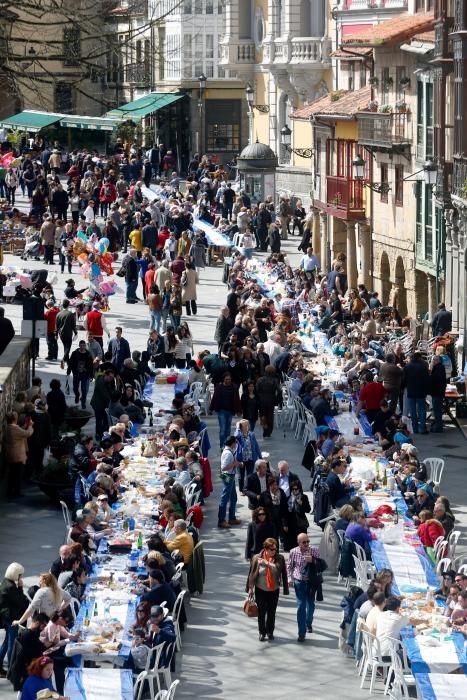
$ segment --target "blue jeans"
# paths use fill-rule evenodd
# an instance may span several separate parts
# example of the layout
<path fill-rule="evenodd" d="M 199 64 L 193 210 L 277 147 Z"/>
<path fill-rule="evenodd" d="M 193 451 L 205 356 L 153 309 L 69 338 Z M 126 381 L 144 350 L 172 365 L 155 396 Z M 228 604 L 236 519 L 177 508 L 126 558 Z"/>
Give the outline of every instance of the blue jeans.
<path fill-rule="evenodd" d="M 83 409 L 86 408 L 86 400 L 88 392 L 90 379 L 88 373 L 82 373 L 78 374 L 73 374 L 73 391 L 76 398 L 81 392 L 81 404 Z"/>
<path fill-rule="evenodd" d="M 160 326 L 162 315 L 161 311 L 150 311 L 150 330 L 154 330 L 155 329 L 159 334 L 160 328 Z"/>
<path fill-rule="evenodd" d="M 10 663 L 12 655 L 13 648 L 18 632 L 18 626 L 13 626 L 6 623 L 5 630 L 5 636 L 4 640 L 0 649 L 0 667 L 3 666 L 3 662 L 6 656 L 8 656 L 8 662 Z"/>
<path fill-rule="evenodd" d="M 434 430 L 440 431 L 443 430 L 443 396 L 432 396 L 433 421 L 432 428 Z"/>
<path fill-rule="evenodd" d="M 219 436 L 220 446 L 221 450 L 224 447 L 227 437 L 229 437 L 231 433 L 231 427 L 232 423 L 233 413 L 224 409 L 217 410 L 218 424 L 219 422 Z"/>
<path fill-rule="evenodd" d="M 236 517 L 236 510 L 237 496 L 235 480 L 235 475 L 224 477 L 223 482 L 223 488 L 219 505 L 218 514 L 218 523 L 220 524 L 226 520 L 227 506 L 229 507 L 229 520 L 234 520 Z"/>
<path fill-rule="evenodd" d="M 136 293 L 138 284 L 138 281 L 134 282 L 127 282 L 126 285 L 126 301 L 128 301 L 135 300 L 137 295 Z"/>
<path fill-rule="evenodd" d="M 306 633 L 306 628 L 312 625 L 315 606 L 315 593 L 309 589 L 307 581 L 294 580 L 294 585 L 297 607 L 297 613 L 298 633 L 300 637 L 304 637 Z"/>
<path fill-rule="evenodd" d="M 412 421 L 413 429 L 415 433 L 422 432 L 422 433 L 426 432 L 426 407 L 425 398 L 412 398 L 408 397 L 407 401 L 409 409 L 409 414 Z"/>
<path fill-rule="evenodd" d="M 181 320 L 181 316 L 170 314 L 170 319 L 175 333 L 177 332 L 180 325 Z"/>

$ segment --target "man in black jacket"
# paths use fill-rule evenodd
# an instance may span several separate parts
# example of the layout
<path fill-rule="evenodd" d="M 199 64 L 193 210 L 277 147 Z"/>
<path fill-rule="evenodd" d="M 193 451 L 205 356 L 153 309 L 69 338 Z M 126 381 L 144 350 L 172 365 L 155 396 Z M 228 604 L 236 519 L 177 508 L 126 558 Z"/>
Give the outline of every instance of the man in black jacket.
<path fill-rule="evenodd" d="M 221 312 L 217 320 L 215 332 L 214 337 L 218 344 L 219 353 L 220 353 L 223 345 L 226 341 L 229 334 L 233 326 L 233 322 L 230 316 L 229 307 L 225 306 L 221 308 Z"/>
<path fill-rule="evenodd" d="M 443 432 L 443 403 L 447 382 L 445 369 L 440 356 L 434 355 L 432 360 L 431 381 L 431 389 L 430 391 L 432 399 L 433 421 L 431 428 L 431 432 Z"/>
<path fill-rule="evenodd" d="M 126 302 L 131 304 L 139 302 L 136 292 L 138 283 L 138 274 L 137 253 L 136 249 L 131 248 L 127 257 L 125 260 L 125 268 L 126 296 Z"/>
<path fill-rule="evenodd" d="M 331 464 L 331 469 L 326 479 L 326 484 L 329 491 L 329 498 L 332 508 L 339 508 L 349 502 L 352 489 L 352 485 L 349 481 L 342 483 L 339 477 L 344 474 L 347 468 L 346 462 L 340 458 L 335 458 Z"/>
<path fill-rule="evenodd" d="M 68 362 L 67 375 L 73 374 L 73 390 L 75 397 L 75 403 L 78 404 L 80 400 L 80 388 L 81 390 L 81 405 L 84 410 L 86 407 L 86 400 L 90 381 L 93 375 L 93 358 L 91 354 L 86 348 L 86 342 L 82 339 L 79 343 L 79 347 L 72 352 Z"/>
<path fill-rule="evenodd" d="M 268 464 L 264 459 L 258 459 L 255 464 L 255 472 L 247 477 L 246 486 L 244 493 L 248 498 L 248 508 L 252 511 L 256 509 L 260 504 L 261 493 L 266 490 L 267 486 Z"/>
<path fill-rule="evenodd" d="M 325 425 L 325 416 L 330 416 L 335 415 L 330 402 L 331 398 L 331 393 L 329 389 L 324 388 L 321 391 L 319 396 L 310 400 L 310 409 L 314 415 L 317 423 L 317 425 Z"/>
<path fill-rule="evenodd" d="M 5 311 L 3 307 L 0 307 L 0 355 L 2 354 L 9 344 L 13 338 L 15 334 L 14 328 L 12 323 L 10 319 L 4 317 Z"/>
<path fill-rule="evenodd" d="M 427 364 L 426 363 L 419 352 L 414 352 L 410 362 L 403 368 L 403 376 L 402 387 L 407 389 L 407 400 L 414 433 L 420 433 L 425 434 L 428 432 L 426 428 L 426 397 L 429 392 L 430 386 L 430 378 Z"/>
<path fill-rule="evenodd" d="M 438 310 L 433 317 L 431 323 L 432 329 L 432 333 L 433 337 L 439 336 L 443 335 L 448 332 L 452 329 L 452 316 L 451 312 L 447 311 L 446 307 L 444 303 L 440 303 L 438 306 Z"/>

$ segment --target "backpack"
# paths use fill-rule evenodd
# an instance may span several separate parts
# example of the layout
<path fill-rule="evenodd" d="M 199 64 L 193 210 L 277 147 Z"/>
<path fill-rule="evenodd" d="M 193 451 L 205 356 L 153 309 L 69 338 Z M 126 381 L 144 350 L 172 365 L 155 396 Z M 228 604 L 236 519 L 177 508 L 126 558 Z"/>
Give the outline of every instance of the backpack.
<path fill-rule="evenodd" d="M 104 192 L 104 196 L 107 198 L 111 198 L 112 196 L 112 190 L 110 186 L 106 186 Z"/>
<path fill-rule="evenodd" d="M 315 524 L 319 526 L 324 532 L 325 526 L 321 521 L 327 517 L 331 508 L 329 493 L 329 488 L 320 476 L 315 483 L 313 495 L 313 517 Z"/>

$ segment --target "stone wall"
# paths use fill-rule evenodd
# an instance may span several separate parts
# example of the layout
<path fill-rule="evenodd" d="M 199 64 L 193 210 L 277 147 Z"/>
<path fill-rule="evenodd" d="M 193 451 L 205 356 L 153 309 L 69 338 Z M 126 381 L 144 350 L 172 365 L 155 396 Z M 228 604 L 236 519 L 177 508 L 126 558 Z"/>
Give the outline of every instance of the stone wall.
<path fill-rule="evenodd" d="M 304 207 L 308 211 L 312 201 L 312 173 L 299 168 L 287 167 L 280 167 L 276 172 L 276 196 L 278 197 L 282 191 L 286 192 L 288 195 L 297 199 L 301 199 Z"/>
<path fill-rule="evenodd" d="M 2 391 L 0 395 L 0 444 L 2 448 L 0 462 L 0 495 L 3 496 L 6 488 L 5 477 L 5 447 L 4 443 L 5 429 L 5 416 L 11 410 L 16 394 L 20 391 L 28 389 L 30 382 L 30 340 L 20 336 L 15 336 L 6 349 L 0 357 L 0 384 Z"/>

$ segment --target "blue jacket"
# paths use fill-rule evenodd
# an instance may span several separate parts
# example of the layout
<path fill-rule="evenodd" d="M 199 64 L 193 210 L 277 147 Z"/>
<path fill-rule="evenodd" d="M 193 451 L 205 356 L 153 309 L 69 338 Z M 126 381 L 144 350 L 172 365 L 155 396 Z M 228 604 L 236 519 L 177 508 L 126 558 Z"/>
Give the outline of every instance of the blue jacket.
<path fill-rule="evenodd" d="M 254 432 L 249 432 L 252 455 L 250 459 L 254 462 L 261 457 L 261 451 L 256 438 Z M 237 429 L 234 434 L 237 440 L 237 458 L 239 461 L 243 461 L 243 451 L 245 444 L 245 439 L 243 435 L 239 429 Z"/>
<path fill-rule="evenodd" d="M 122 368 L 124 360 L 131 357 L 130 346 L 128 342 L 125 338 L 121 337 L 120 339 L 119 348 L 116 338 L 112 338 L 109 342 L 108 346 L 108 350 L 112 353 L 112 357 L 111 361 L 119 370 Z"/>

